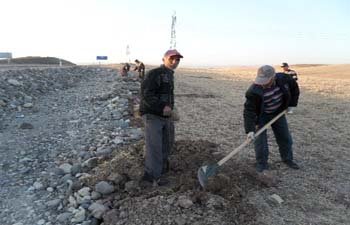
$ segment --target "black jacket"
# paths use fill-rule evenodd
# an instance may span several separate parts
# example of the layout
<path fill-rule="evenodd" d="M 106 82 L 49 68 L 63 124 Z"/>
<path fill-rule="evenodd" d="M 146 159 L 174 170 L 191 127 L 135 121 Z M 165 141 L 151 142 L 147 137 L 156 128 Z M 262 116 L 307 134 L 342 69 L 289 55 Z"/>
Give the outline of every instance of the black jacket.
<path fill-rule="evenodd" d="M 246 100 L 244 106 L 244 110 L 243 114 L 244 118 L 244 123 L 246 134 L 252 131 L 255 132 L 255 127 L 258 123 L 260 117 L 264 111 L 263 96 L 263 90 L 260 85 L 252 84 L 246 93 Z M 290 107 L 297 107 L 300 91 L 297 82 L 292 78 L 290 76 L 286 76 L 282 73 L 276 73 L 275 80 L 275 84 L 281 88 L 283 95 L 283 101 L 281 106 L 278 110 L 276 116 L 280 112 Z"/>
<path fill-rule="evenodd" d="M 160 67 L 150 70 L 146 75 L 141 85 L 141 94 L 140 111 L 141 115 L 148 114 L 154 114 L 159 116 L 163 116 L 163 110 L 165 106 L 169 106 L 172 110 L 174 107 L 174 71 L 167 68 L 162 64 Z"/>
<path fill-rule="evenodd" d="M 283 73 L 290 76 L 293 78 L 293 79 L 297 81 L 298 80 L 298 76 L 296 72 L 296 71 L 289 69 Z"/>

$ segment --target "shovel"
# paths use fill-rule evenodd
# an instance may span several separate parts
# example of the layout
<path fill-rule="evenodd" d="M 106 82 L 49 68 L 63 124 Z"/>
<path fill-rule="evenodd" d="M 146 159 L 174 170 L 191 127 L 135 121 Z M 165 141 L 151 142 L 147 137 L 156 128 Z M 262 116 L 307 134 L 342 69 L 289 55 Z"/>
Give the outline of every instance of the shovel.
<path fill-rule="evenodd" d="M 227 155 L 218 162 L 212 165 L 206 165 L 199 168 L 197 174 L 199 182 L 202 187 L 206 187 L 205 186 L 210 176 L 214 176 L 219 168 L 221 166 L 232 157 L 236 154 L 247 145 L 251 142 L 252 142 L 252 139 L 246 139 L 242 144 Z M 271 120 L 255 133 L 254 138 L 258 136 L 263 132 L 272 124 L 283 115 L 287 112 L 284 110 Z"/>

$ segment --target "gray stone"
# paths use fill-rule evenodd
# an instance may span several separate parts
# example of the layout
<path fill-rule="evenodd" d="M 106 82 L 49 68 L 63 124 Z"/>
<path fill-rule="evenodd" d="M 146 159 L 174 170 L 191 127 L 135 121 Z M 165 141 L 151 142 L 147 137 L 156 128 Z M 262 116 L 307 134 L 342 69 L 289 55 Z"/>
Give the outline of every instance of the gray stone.
<path fill-rule="evenodd" d="M 90 196 L 90 191 L 91 191 L 90 187 L 85 187 L 83 188 L 78 191 L 78 194 L 83 197 L 86 196 Z"/>
<path fill-rule="evenodd" d="M 55 190 L 51 187 L 49 187 L 45 189 L 49 192 L 53 192 Z"/>
<path fill-rule="evenodd" d="M 135 191 L 136 191 L 139 186 L 138 182 L 133 180 L 126 182 L 125 185 L 125 191 L 129 193 L 131 193 Z"/>
<path fill-rule="evenodd" d="M 178 205 L 183 208 L 187 208 L 186 209 L 191 207 L 193 204 L 192 200 L 190 199 L 186 196 L 182 195 L 183 196 L 179 196 L 178 201 Z"/>
<path fill-rule="evenodd" d="M 102 195 L 98 192 L 94 191 L 91 193 L 91 199 L 94 200 L 100 199 Z"/>
<path fill-rule="evenodd" d="M 33 186 L 36 190 L 40 190 L 44 188 L 44 186 L 41 182 L 35 181 L 37 182 L 34 182 Z"/>
<path fill-rule="evenodd" d="M 22 106 L 25 108 L 31 108 L 35 105 L 32 103 L 26 103 Z"/>
<path fill-rule="evenodd" d="M 66 174 L 60 179 L 61 183 L 65 183 L 69 180 L 73 180 L 75 178 L 71 176 L 73 175 L 69 174 Z"/>
<path fill-rule="evenodd" d="M 70 195 L 68 199 L 69 205 L 70 206 L 74 208 L 75 208 L 79 205 L 78 204 L 75 198 L 71 195 Z"/>
<path fill-rule="evenodd" d="M 113 143 L 118 145 L 119 144 L 123 143 L 124 142 L 122 137 L 115 137 L 112 141 Z"/>
<path fill-rule="evenodd" d="M 98 163 L 98 158 L 96 157 L 92 157 L 94 158 L 91 158 L 83 162 L 82 165 L 83 167 L 87 167 L 91 169 L 92 168 L 96 167 Z"/>
<path fill-rule="evenodd" d="M 72 219 L 71 218 L 71 222 L 75 223 L 79 223 L 84 221 L 86 217 L 86 210 L 83 208 L 79 207 L 79 209 L 74 212 L 74 215 Z"/>
<path fill-rule="evenodd" d="M 103 157 L 109 157 L 111 155 L 112 151 L 112 149 L 110 148 L 99 148 L 98 150 L 97 148 L 96 155 L 96 156 Z"/>
<path fill-rule="evenodd" d="M 107 179 L 110 181 L 111 181 L 116 185 L 118 185 L 124 181 L 124 176 L 123 176 L 118 173 L 111 173 L 113 174 L 109 175 Z"/>
<path fill-rule="evenodd" d="M 56 175 L 60 176 L 65 174 L 63 170 L 64 169 L 59 168 L 55 168 L 51 170 L 53 171 L 52 172 Z"/>
<path fill-rule="evenodd" d="M 4 100 L 0 99 L 0 107 L 5 107 L 7 104 Z"/>
<path fill-rule="evenodd" d="M 100 219 L 101 219 L 103 215 L 108 209 L 107 207 L 102 204 L 97 203 L 93 203 L 88 209 L 95 218 Z"/>
<path fill-rule="evenodd" d="M 177 216 L 175 219 L 175 223 L 178 225 L 185 225 L 186 223 L 186 219 L 185 218 L 181 216 Z"/>
<path fill-rule="evenodd" d="M 284 201 L 280 196 L 276 194 L 273 194 L 269 196 L 269 200 L 275 204 L 279 205 L 283 203 Z"/>
<path fill-rule="evenodd" d="M 81 225 L 91 225 L 91 221 L 89 219 L 88 221 L 84 221 Z"/>
<path fill-rule="evenodd" d="M 109 183 L 105 181 L 103 181 L 99 182 L 99 183 L 95 185 L 95 190 L 100 193 L 103 194 L 109 194 L 115 191 L 114 186 L 109 184 Z"/>
<path fill-rule="evenodd" d="M 74 164 L 71 168 L 71 173 L 73 176 L 81 172 L 82 167 L 81 164 Z"/>
<path fill-rule="evenodd" d="M 38 221 L 37 224 L 38 225 L 44 225 L 45 224 L 45 220 L 43 219 L 42 219 Z"/>
<path fill-rule="evenodd" d="M 21 129 L 33 129 L 34 128 L 32 124 L 25 122 L 24 122 L 18 127 Z"/>
<path fill-rule="evenodd" d="M 55 199 L 50 201 L 49 201 L 45 204 L 49 207 L 53 207 L 51 208 L 56 207 L 60 204 L 61 200 L 62 199 Z"/>
<path fill-rule="evenodd" d="M 17 86 L 19 86 L 24 85 L 15 79 L 8 79 L 7 82 L 12 85 Z"/>
<path fill-rule="evenodd" d="M 71 165 L 68 163 L 63 163 L 59 168 L 63 170 L 65 174 L 70 174 L 71 172 L 72 165 Z"/>

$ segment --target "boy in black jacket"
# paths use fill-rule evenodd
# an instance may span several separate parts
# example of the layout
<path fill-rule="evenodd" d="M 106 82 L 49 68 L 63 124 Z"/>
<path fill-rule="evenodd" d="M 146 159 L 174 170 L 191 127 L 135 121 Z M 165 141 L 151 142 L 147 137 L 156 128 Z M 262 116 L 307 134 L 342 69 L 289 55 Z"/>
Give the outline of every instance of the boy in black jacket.
<path fill-rule="evenodd" d="M 275 73 L 275 70 L 272 66 L 266 65 L 259 68 L 257 74 L 255 81 L 246 92 L 246 100 L 244 106 L 244 120 L 245 130 L 247 134 L 247 138 L 254 139 L 254 133 L 281 112 L 289 107 L 296 107 L 298 103 L 299 93 L 299 87 L 295 80 L 288 76 L 285 76 L 281 73 Z M 285 115 L 284 115 L 271 125 L 273 131 L 278 145 L 281 158 L 284 163 L 291 168 L 295 169 L 299 169 L 299 167 L 293 160 L 293 156 L 292 145 L 293 141 L 289 131 L 287 121 Z M 268 153 L 269 155 L 267 136 L 267 132 L 263 131 L 254 141 L 257 165 L 256 163 L 256 171 L 261 172 L 268 169 Z"/>

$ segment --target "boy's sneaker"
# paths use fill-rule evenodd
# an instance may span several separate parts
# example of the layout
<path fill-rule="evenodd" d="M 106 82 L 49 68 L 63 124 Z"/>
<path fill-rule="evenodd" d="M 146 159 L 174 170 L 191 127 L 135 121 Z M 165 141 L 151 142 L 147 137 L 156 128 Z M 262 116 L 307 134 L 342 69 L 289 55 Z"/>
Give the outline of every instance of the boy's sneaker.
<path fill-rule="evenodd" d="M 288 161 L 283 161 L 288 167 L 296 170 L 300 169 L 300 168 L 296 163 L 291 160 L 286 160 Z"/>

